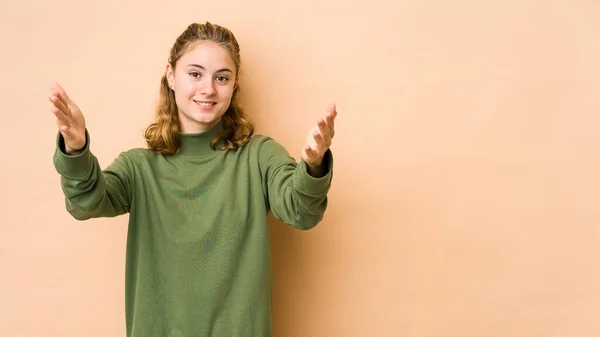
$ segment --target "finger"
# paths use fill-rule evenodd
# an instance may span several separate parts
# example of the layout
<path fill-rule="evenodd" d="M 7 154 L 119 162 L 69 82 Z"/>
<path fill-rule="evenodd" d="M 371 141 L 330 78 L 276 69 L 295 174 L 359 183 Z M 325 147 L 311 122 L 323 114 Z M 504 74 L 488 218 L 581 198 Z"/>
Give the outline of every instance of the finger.
<path fill-rule="evenodd" d="M 55 115 L 60 126 L 68 126 L 71 124 L 70 119 L 64 112 L 56 107 L 52 107 L 52 109 L 51 109 L 54 115 Z"/>
<path fill-rule="evenodd" d="M 324 119 L 320 119 L 317 124 L 317 135 L 314 135 L 315 141 L 319 144 L 325 147 L 329 147 L 329 142 L 331 138 L 331 136 L 329 128 L 328 128 Z"/>
<path fill-rule="evenodd" d="M 335 114 L 336 112 L 336 104 L 334 103 L 330 103 L 328 106 L 327 112 L 328 111 L 330 113 Z"/>
<path fill-rule="evenodd" d="M 335 103 L 333 103 L 329 105 L 327 112 L 328 117 L 330 115 L 334 120 L 337 115 L 337 107 Z"/>
<path fill-rule="evenodd" d="M 337 111 L 335 103 L 333 103 L 329 105 L 326 116 L 326 122 L 328 127 L 330 128 L 332 136 L 333 138 L 334 132 L 334 121 L 337 115 Z"/>
<path fill-rule="evenodd" d="M 329 144 L 328 137 L 322 134 L 319 129 L 315 129 L 312 135 L 316 145 L 315 151 L 319 152 L 321 149 L 323 153 L 328 147 L 329 149 Z"/>
<path fill-rule="evenodd" d="M 76 138 L 76 131 L 74 127 L 71 126 L 73 125 L 67 124 L 63 124 L 59 123 L 58 128 L 62 135 L 64 136 L 65 140 L 73 139 Z"/>
<path fill-rule="evenodd" d="M 71 140 L 76 138 L 76 133 L 73 128 L 70 127 L 65 125 L 63 125 L 59 127 L 59 130 L 63 137 L 64 137 L 65 145 L 68 146 L 70 146 L 68 144 Z"/>
<path fill-rule="evenodd" d="M 55 115 L 58 114 L 57 117 L 59 118 L 66 119 L 70 120 L 70 115 L 68 112 L 68 110 L 60 100 L 57 96 L 52 96 L 51 95 L 50 100 L 53 105 L 51 109 Z"/>
<path fill-rule="evenodd" d="M 69 97 L 64 89 L 60 84 L 55 82 L 55 83 L 52 84 L 52 91 L 60 96 L 61 96 L 66 99 L 69 99 Z"/>
<path fill-rule="evenodd" d="M 68 110 L 64 103 L 60 100 L 60 98 L 53 94 L 49 99 L 54 106 L 60 110 L 66 113 L 68 112 Z"/>
<path fill-rule="evenodd" d="M 334 125 L 334 119 L 335 117 L 329 114 L 325 117 L 325 122 L 331 136 L 331 138 L 333 138 L 335 134 Z"/>
<path fill-rule="evenodd" d="M 53 91 L 58 98 L 59 98 L 62 103 L 67 109 L 62 111 L 68 114 L 70 114 L 71 103 L 71 99 L 70 98 L 64 89 L 58 83 L 54 83 L 52 87 Z"/>
<path fill-rule="evenodd" d="M 318 153 L 314 150 L 311 148 L 309 144 L 305 144 L 304 149 L 304 150 L 306 154 L 307 158 L 313 158 L 317 157 Z"/>

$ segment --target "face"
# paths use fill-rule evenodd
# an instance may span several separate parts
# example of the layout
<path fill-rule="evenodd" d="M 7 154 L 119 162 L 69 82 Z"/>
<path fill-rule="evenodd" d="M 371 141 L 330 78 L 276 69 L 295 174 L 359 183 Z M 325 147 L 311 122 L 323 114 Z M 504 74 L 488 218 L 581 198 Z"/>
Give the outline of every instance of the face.
<path fill-rule="evenodd" d="M 174 69 L 167 64 L 167 79 L 171 88 L 174 92 L 179 116 L 181 133 L 197 133 L 205 131 L 217 124 L 229 107 L 236 84 L 236 72 L 235 65 L 226 48 L 209 41 L 201 41 L 194 44 L 192 48 L 179 58 Z"/>

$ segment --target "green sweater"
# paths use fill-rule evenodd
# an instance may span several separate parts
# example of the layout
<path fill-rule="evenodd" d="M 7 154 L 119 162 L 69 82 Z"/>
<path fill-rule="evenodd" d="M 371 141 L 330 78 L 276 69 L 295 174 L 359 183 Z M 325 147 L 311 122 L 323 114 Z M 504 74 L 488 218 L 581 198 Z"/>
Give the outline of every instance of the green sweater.
<path fill-rule="evenodd" d="M 76 220 L 103 217 L 113 217 L 129 213 L 126 255 L 126 327 L 128 337 L 172 336 L 199 337 L 271 337 L 271 271 L 267 215 L 270 210 L 276 218 L 296 228 L 308 230 L 321 221 L 327 206 L 327 195 L 332 179 L 333 158 L 330 149 L 326 154 L 327 175 L 321 178 L 310 177 L 305 161 L 296 162 L 280 144 L 266 136 L 256 135 L 239 150 L 212 151 L 208 141 L 223 126 L 219 125 L 201 134 L 182 134 L 180 154 L 170 156 L 139 148 L 123 152 L 103 171 L 90 149 L 90 138 L 86 129 L 87 143 L 82 153 L 67 156 L 64 151 L 64 140 L 59 132 L 53 161 L 60 176 L 67 210 Z"/>

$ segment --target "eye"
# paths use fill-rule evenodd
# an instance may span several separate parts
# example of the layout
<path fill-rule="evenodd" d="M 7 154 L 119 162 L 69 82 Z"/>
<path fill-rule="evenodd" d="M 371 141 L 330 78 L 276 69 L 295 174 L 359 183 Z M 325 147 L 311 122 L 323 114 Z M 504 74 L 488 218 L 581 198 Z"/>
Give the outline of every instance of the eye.
<path fill-rule="evenodd" d="M 220 82 L 226 82 L 229 78 L 227 76 L 223 75 L 219 75 L 218 77 L 217 75 L 217 80 Z"/>
<path fill-rule="evenodd" d="M 200 73 L 193 71 L 189 73 L 189 75 L 195 78 L 199 78 L 200 77 Z"/>

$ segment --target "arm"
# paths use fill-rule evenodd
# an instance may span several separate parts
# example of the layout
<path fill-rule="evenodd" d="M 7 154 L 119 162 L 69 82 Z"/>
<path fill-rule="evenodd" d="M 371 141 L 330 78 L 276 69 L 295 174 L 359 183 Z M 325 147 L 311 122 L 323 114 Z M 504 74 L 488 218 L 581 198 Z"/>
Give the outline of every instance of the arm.
<path fill-rule="evenodd" d="M 259 151 L 259 158 L 261 170 L 263 177 L 263 188 L 269 205 L 275 217 L 294 227 L 302 229 L 310 229 L 317 225 L 322 219 L 327 206 L 327 194 L 331 185 L 333 170 L 333 157 L 330 148 L 331 142 L 334 135 L 334 120 L 337 114 L 336 106 L 331 104 L 325 118 L 320 118 L 308 134 L 302 153 L 302 158 L 298 164 L 282 146 L 273 140 L 268 138 L 261 144 Z"/>
<path fill-rule="evenodd" d="M 56 141 L 56 148 L 53 159 L 55 167 L 61 178 L 61 184 L 65 197 L 66 208 L 73 217 L 79 220 L 83 220 L 96 217 L 113 217 L 129 211 L 131 196 L 131 182 L 130 175 L 132 171 L 130 162 L 124 153 L 120 156 L 106 169 L 102 171 L 96 158 L 90 151 L 90 141 L 88 131 L 85 125 L 85 119 L 80 109 L 59 84 L 54 82 L 49 100 L 52 104 L 51 110 L 56 117 L 59 131 Z"/>
<path fill-rule="evenodd" d="M 322 220 L 327 206 L 327 194 L 331 185 L 333 170 L 333 157 L 331 151 L 327 151 L 323 159 L 323 175 L 316 177 L 311 176 L 308 171 L 308 164 L 302 159 L 297 163 L 281 145 L 271 138 L 266 138 L 259 146 L 259 165 L 263 180 L 263 189 L 271 211 L 276 218 L 296 228 L 306 230 L 313 228 Z"/>
<path fill-rule="evenodd" d="M 102 217 L 112 217 L 124 214 L 129 211 L 131 196 L 131 163 L 127 156 L 123 153 L 108 167 L 102 172 L 96 157 L 91 153 L 89 146 L 89 133 L 85 130 L 86 142 L 83 148 L 71 154 L 66 154 L 63 136 L 59 133 L 57 137 L 57 145 L 53 160 L 55 167 L 61 178 L 61 185 L 65 198 L 66 209 L 75 219 L 80 220 Z"/>

